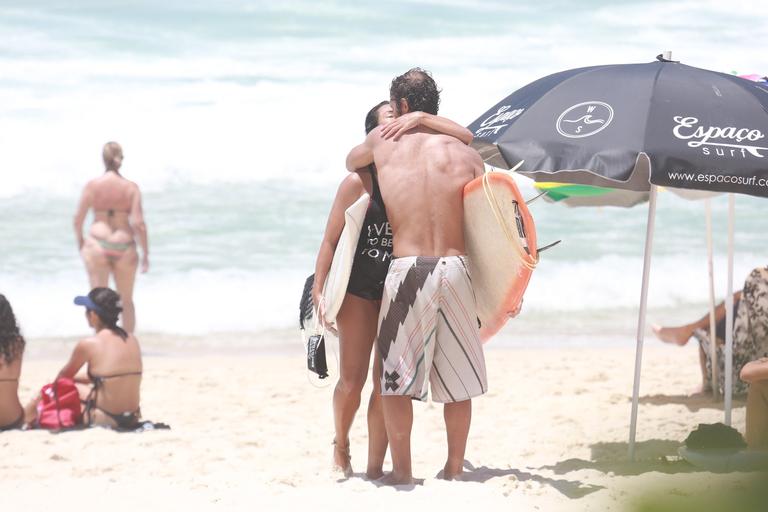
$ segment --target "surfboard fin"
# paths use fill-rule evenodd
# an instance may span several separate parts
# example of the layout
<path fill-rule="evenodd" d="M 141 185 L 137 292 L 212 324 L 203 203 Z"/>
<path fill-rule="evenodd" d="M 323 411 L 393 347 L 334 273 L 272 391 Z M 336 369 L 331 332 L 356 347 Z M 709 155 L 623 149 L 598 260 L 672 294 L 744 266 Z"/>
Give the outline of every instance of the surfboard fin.
<path fill-rule="evenodd" d="M 544 191 L 534 197 L 526 201 L 526 205 L 529 205 L 535 201 L 540 198 L 548 192 Z"/>
<path fill-rule="evenodd" d="M 555 246 L 562 242 L 562 240 L 558 240 L 554 242 L 544 246 L 537 249 L 537 254 L 538 254 Z"/>

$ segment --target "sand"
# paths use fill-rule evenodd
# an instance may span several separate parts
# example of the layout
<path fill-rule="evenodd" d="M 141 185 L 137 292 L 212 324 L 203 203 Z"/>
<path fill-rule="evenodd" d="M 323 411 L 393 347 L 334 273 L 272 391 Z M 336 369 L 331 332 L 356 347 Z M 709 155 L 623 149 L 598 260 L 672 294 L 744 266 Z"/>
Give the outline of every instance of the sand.
<path fill-rule="evenodd" d="M 319 387 L 308 379 L 300 350 L 155 355 L 145 347 L 145 374 L 142 387 L 142 409 L 145 418 L 170 424 L 173 429 L 136 434 L 97 429 L 56 434 L 40 431 L 0 433 L 0 507 L 4 510 L 45 510 L 54 502 L 60 511 L 107 506 L 111 509 L 272 510 L 305 507 L 322 510 L 625 510 L 650 489 L 683 497 L 707 488 L 740 488 L 750 477 L 742 473 L 723 475 L 697 471 L 675 455 L 680 443 L 697 424 L 723 421 L 722 407 L 709 401 L 685 396 L 699 381 L 694 347 L 677 348 L 649 341 L 645 354 L 637 439 L 639 463 L 626 462 L 634 350 L 626 345 L 619 348 L 538 349 L 488 349 L 487 354 L 490 392 L 474 402 L 473 421 L 467 453 L 467 482 L 446 482 L 434 478 L 446 457 L 441 405 L 416 403 L 413 437 L 414 473 L 424 483 L 410 488 L 382 488 L 364 479 L 366 440 L 364 412 L 359 412 L 351 436 L 352 465 L 358 473 L 347 481 L 330 471 L 332 430 L 330 378 Z M 64 360 L 36 356 L 25 359 L 20 392 L 25 400 L 57 371 Z M 738 401 L 733 414 L 733 425 L 743 432 L 745 409 Z"/>

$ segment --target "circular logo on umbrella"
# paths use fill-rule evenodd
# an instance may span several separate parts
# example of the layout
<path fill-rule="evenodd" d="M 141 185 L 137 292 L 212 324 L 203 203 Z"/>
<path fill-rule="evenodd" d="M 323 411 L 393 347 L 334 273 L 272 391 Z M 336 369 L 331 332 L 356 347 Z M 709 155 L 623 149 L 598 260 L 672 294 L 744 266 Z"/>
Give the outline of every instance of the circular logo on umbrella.
<path fill-rule="evenodd" d="M 609 104 L 599 101 L 589 101 L 574 105 L 564 111 L 558 118 L 556 124 L 557 131 L 562 135 L 569 138 L 579 138 L 591 136 L 605 129 L 611 122 L 614 116 L 613 108 Z"/>

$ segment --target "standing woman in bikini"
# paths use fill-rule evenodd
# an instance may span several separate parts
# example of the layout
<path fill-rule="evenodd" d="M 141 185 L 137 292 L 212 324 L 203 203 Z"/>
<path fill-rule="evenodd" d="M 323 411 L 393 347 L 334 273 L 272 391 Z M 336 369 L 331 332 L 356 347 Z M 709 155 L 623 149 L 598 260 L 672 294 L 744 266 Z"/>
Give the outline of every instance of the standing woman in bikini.
<path fill-rule="evenodd" d="M 136 184 L 124 178 L 119 172 L 123 159 L 122 148 L 115 142 L 108 142 L 103 149 L 103 158 L 106 170 L 103 175 L 89 182 L 84 188 L 74 221 L 74 227 L 79 249 L 87 270 L 91 288 L 108 287 L 110 274 L 114 277 L 115 286 L 122 299 L 123 308 L 122 325 L 127 332 L 132 333 L 135 329 L 135 309 L 133 301 L 133 289 L 139 261 L 136 238 L 142 249 L 141 270 L 143 274 L 149 269 L 147 228 L 143 216 L 140 190 Z M 87 236 L 83 237 L 83 226 L 87 212 L 92 208 L 94 212 L 93 222 Z"/>
<path fill-rule="evenodd" d="M 346 294 L 336 319 L 340 350 L 339 377 L 333 396 L 333 407 L 335 431 L 333 465 L 346 476 L 352 476 L 349 448 L 349 432 L 361 401 L 361 393 L 367 377 L 372 347 L 377 331 L 378 316 L 384 283 L 391 257 L 391 233 L 378 185 L 375 166 L 347 175 L 341 183 L 329 215 L 324 236 L 317 256 L 312 294 L 314 304 L 320 311 L 319 316 L 322 322 L 323 312 L 322 290 L 345 222 L 344 212 L 364 193 L 368 193 L 371 200 L 363 225 Z M 383 101 L 369 111 L 365 120 L 366 135 L 380 124 L 388 124 L 390 129 L 382 131 L 383 136 L 397 138 L 402 132 L 419 125 L 453 136 L 469 144 L 474 136 L 468 130 L 444 118 L 421 112 L 414 112 L 395 119 L 389 102 Z M 367 477 L 373 479 L 383 476 L 383 463 L 388 445 L 381 403 L 380 378 L 373 378 L 373 389 L 369 402 L 367 417 L 369 434 Z M 374 358 L 374 376 L 381 374 L 381 358 Z"/>
<path fill-rule="evenodd" d="M 24 421 L 24 412 L 18 397 L 19 380 L 25 341 L 21 334 L 11 307 L 4 295 L 0 294 L 0 432 L 7 430 L 22 428 Z"/>

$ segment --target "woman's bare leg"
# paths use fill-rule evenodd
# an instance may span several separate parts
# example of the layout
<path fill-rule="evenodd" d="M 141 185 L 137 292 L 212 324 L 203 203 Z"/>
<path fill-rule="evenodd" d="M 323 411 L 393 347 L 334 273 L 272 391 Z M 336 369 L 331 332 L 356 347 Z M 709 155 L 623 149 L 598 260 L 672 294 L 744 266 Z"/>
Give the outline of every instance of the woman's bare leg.
<path fill-rule="evenodd" d="M 37 419 L 37 407 L 42 398 L 39 392 L 34 398 L 23 407 L 24 413 L 24 423 L 29 427 L 33 427 L 34 423 Z M 75 382 L 75 386 L 78 392 L 82 406 L 84 407 L 84 402 L 89 398 L 92 387 L 91 385 Z M 80 374 L 84 373 L 82 370 Z"/>
<path fill-rule="evenodd" d="M 32 427 L 37 418 L 37 406 L 42 398 L 39 393 L 28 403 L 23 407 L 24 411 L 24 422 L 28 427 Z"/>
<path fill-rule="evenodd" d="M 746 411 L 746 439 L 749 449 L 764 449 L 768 448 L 768 381 L 757 381 L 750 384 L 748 393 Z"/>
<path fill-rule="evenodd" d="M 679 345 L 685 345 L 693 335 L 694 330 L 698 328 L 696 323 L 691 323 L 680 326 L 670 327 L 665 327 L 653 324 L 652 329 L 656 337 L 662 341 Z"/>
<path fill-rule="evenodd" d="M 382 361 L 374 348 L 373 381 L 373 389 L 369 402 L 367 419 L 368 421 L 368 434 L 369 438 L 368 449 L 368 462 L 366 476 L 370 479 L 377 479 L 383 476 L 383 464 L 388 444 L 382 405 L 381 390 L 381 377 Z"/>
<path fill-rule="evenodd" d="M 128 333 L 134 333 L 136 323 L 135 310 L 133 299 L 134 284 L 139 261 L 138 255 L 135 246 L 128 249 L 120 258 L 113 262 L 112 267 L 116 288 L 121 300 L 123 308 L 122 317 L 122 326 Z"/>
<path fill-rule="evenodd" d="M 88 276 L 91 289 L 98 287 L 107 287 L 109 283 L 110 264 L 107 258 L 103 253 L 102 249 L 93 239 L 87 238 L 81 250 L 81 256 L 84 262 Z"/>
<path fill-rule="evenodd" d="M 361 393 L 367 377 L 371 351 L 377 328 L 376 322 L 371 322 L 371 318 L 376 318 L 378 314 L 377 302 L 360 298 L 347 293 L 336 320 L 340 338 L 340 376 L 334 391 L 333 404 L 335 431 L 334 464 L 340 468 L 349 476 L 352 472 L 349 453 L 349 432 L 361 400 Z"/>

